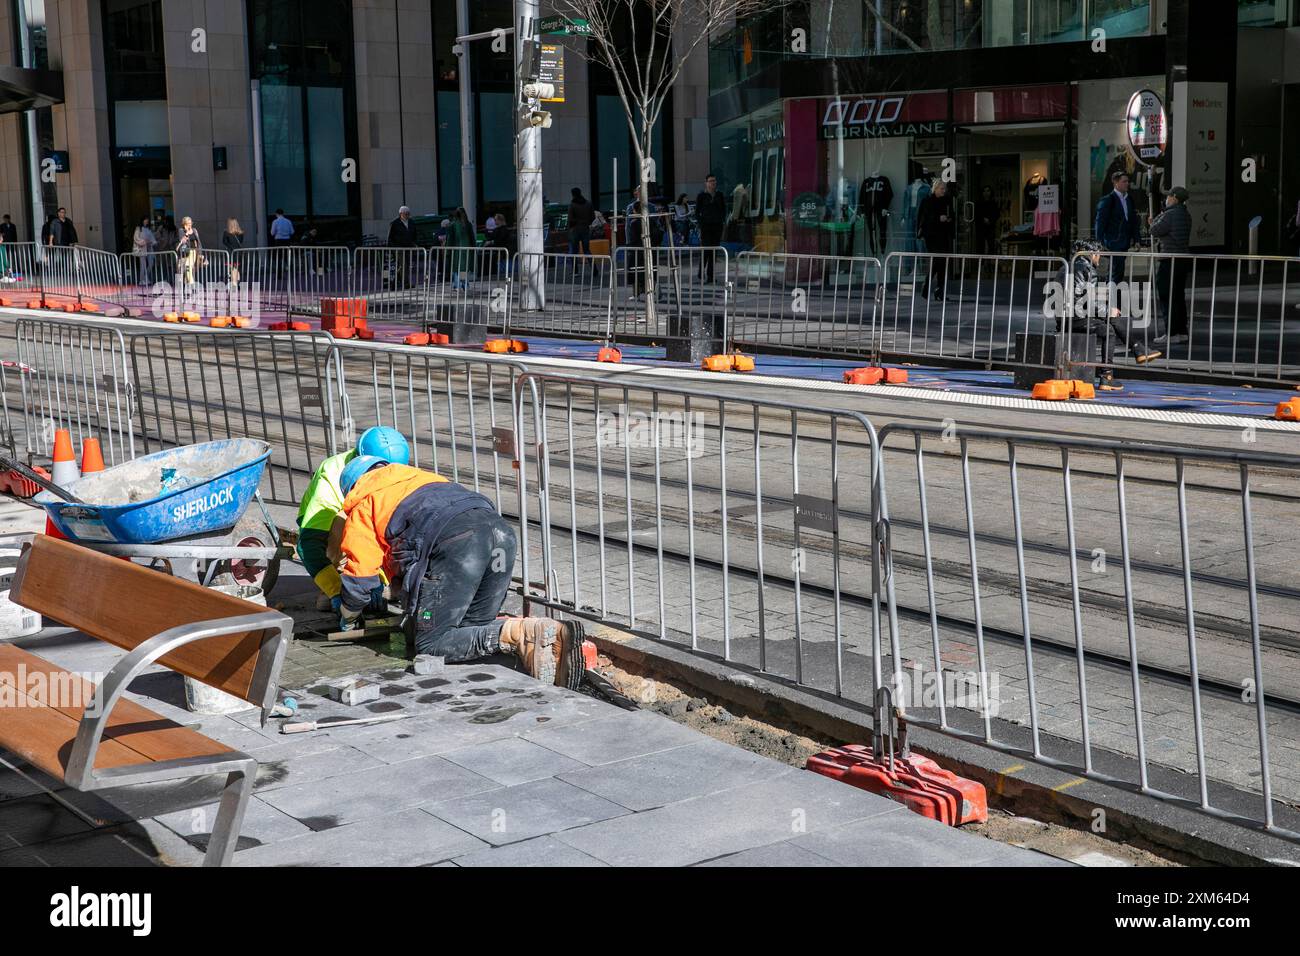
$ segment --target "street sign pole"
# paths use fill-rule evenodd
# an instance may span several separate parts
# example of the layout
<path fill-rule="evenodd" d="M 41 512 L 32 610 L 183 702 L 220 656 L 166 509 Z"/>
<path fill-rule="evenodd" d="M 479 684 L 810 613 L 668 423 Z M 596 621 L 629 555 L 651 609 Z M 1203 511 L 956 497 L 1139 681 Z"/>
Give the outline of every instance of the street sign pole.
<path fill-rule="evenodd" d="M 545 298 L 543 261 L 544 241 L 544 221 L 541 140 L 541 129 L 525 122 L 516 124 L 516 140 L 518 231 L 518 249 L 521 254 L 522 305 L 525 310 L 536 311 L 544 307 Z M 539 6 L 538 0 L 515 0 L 515 88 L 517 112 L 522 113 L 525 103 L 523 85 L 536 78 Z"/>
<path fill-rule="evenodd" d="M 458 76 L 461 140 L 461 175 L 462 205 L 468 216 L 472 230 L 477 228 L 477 179 L 475 161 L 473 98 L 470 87 L 472 72 L 472 43 L 467 40 L 458 40 L 459 63 L 457 72 Z M 466 37 L 469 33 L 469 0 L 457 0 L 457 37 Z"/>

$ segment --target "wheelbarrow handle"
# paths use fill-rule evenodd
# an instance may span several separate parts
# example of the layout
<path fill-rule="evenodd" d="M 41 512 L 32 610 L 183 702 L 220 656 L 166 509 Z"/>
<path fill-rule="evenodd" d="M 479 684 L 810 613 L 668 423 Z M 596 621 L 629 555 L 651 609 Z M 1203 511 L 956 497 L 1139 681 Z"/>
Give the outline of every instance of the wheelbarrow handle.
<path fill-rule="evenodd" d="M 14 471 L 22 476 L 70 503 L 81 505 L 85 502 L 15 459 L 0 454 L 0 468 Z"/>

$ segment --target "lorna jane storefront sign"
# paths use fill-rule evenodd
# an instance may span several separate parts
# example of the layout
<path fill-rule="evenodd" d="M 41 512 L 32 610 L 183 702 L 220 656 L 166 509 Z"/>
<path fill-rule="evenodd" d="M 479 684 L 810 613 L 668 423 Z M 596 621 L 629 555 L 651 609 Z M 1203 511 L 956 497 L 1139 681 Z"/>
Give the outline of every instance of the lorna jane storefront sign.
<path fill-rule="evenodd" d="M 821 102 L 818 136 L 820 140 L 852 139 L 943 134 L 947 126 L 947 110 L 946 95 L 942 92 L 930 93 L 882 94 L 866 96 L 830 98 Z"/>

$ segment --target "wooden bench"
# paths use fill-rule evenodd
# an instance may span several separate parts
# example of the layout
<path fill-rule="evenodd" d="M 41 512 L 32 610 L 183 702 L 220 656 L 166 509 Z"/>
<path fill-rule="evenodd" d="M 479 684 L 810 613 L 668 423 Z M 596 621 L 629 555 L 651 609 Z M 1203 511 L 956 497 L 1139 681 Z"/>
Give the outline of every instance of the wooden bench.
<path fill-rule="evenodd" d="M 214 774 L 227 774 L 203 865 L 226 865 L 234 853 L 257 766 L 252 758 L 121 696 L 137 676 L 155 662 L 262 708 L 263 727 L 277 699 L 279 673 L 292 632 L 291 618 L 255 604 L 45 535 L 35 535 L 18 560 L 10 595 L 13 602 L 127 651 L 98 687 L 22 648 L 0 641 L 0 673 L 17 691 L 0 702 L 0 747 L 79 791 Z"/>

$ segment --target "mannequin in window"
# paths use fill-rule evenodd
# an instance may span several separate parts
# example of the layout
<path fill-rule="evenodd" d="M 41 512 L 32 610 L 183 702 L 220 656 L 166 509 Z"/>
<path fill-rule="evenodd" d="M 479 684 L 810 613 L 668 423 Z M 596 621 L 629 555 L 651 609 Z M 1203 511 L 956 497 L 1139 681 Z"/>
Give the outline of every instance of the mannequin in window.
<path fill-rule="evenodd" d="M 887 248 L 887 232 L 889 209 L 893 199 L 893 190 L 889 179 L 881 175 L 878 166 L 870 176 L 863 180 L 859 188 L 858 203 L 858 213 L 865 221 L 869 247 L 872 255 L 884 255 Z"/>
<path fill-rule="evenodd" d="M 920 167 L 904 193 L 904 210 L 902 227 L 907 251 L 924 251 L 916 236 L 916 229 L 918 213 L 921 205 L 931 192 L 928 169 Z"/>

